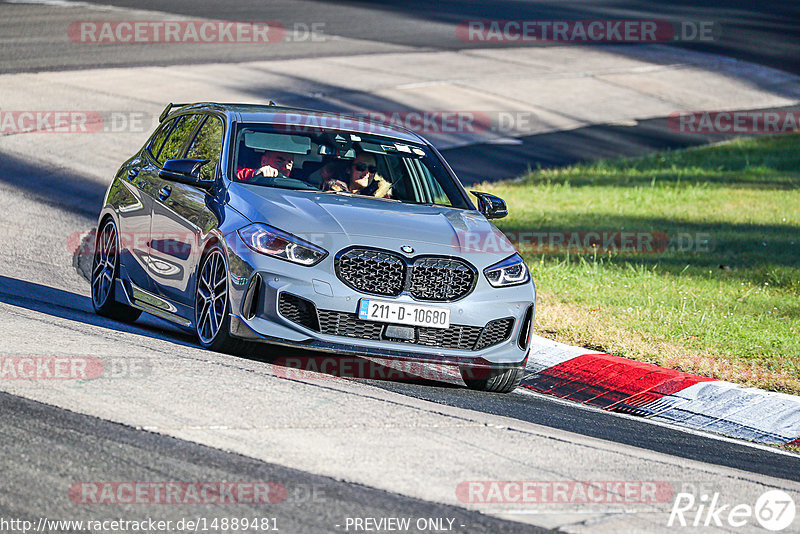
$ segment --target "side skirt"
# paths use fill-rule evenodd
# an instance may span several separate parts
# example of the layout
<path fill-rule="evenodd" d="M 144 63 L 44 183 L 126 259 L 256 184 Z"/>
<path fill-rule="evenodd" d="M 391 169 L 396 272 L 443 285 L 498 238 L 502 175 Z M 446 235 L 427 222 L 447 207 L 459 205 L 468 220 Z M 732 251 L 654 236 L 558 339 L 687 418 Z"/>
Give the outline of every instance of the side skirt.
<path fill-rule="evenodd" d="M 140 288 L 130 282 L 124 281 L 117 279 L 115 282 L 115 296 L 117 301 L 136 308 L 150 314 L 188 329 L 194 329 L 193 321 L 181 315 L 177 306 L 168 300 Z M 187 306 L 181 306 L 183 309 Z"/>

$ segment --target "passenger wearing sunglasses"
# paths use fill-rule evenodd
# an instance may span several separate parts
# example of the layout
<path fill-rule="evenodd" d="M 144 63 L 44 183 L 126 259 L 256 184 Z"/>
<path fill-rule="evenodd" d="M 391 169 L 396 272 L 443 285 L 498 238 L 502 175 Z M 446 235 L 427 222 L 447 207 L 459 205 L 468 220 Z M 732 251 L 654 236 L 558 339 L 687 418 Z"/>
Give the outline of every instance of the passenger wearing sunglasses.
<path fill-rule="evenodd" d="M 324 184 L 323 190 L 342 191 L 373 196 L 380 198 L 391 198 L 391 184 L 377 173 L 377 163 L 374 155 L 364 152 L 357 152 L 354 160 L 346 169 L 346 174 L 343 180 L 330 180 Z"/>

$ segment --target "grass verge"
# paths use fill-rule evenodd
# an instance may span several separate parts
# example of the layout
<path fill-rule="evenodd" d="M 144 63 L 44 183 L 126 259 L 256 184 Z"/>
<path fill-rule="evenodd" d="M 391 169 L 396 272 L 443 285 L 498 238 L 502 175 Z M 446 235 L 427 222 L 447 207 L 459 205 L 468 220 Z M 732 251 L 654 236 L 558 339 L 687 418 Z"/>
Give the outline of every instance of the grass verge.
<path fill-rule="evenodd" d="M 507 201 L 510 215 L 496 224 L 514 241 L 531 267 L 539 292 L 536 326 L 543 336 L 647 362 L 766 389 L 800 394 L 800 141 L 798 133 L 773 137 L 757 138 L 634 159 L 622 159 L 533 172 L 519 181 L 483 184 L 476 188 L 498 195 Z"/>

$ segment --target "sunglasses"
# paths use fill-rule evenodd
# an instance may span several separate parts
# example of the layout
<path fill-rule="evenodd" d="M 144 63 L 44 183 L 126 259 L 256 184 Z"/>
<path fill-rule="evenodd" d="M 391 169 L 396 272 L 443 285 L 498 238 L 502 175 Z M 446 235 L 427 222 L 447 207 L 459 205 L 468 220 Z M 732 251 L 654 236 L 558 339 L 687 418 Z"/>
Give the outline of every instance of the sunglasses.
<path fill-rule="evenodd" d="M 364 172 L 366 169 L 370 173 L 375 173 L 377 170 L 377 166 L 373 165 L 369 165 L 369 166 L 363 163 L 357 163 L 353 165 L 355 169 L 360 172 Z"/>

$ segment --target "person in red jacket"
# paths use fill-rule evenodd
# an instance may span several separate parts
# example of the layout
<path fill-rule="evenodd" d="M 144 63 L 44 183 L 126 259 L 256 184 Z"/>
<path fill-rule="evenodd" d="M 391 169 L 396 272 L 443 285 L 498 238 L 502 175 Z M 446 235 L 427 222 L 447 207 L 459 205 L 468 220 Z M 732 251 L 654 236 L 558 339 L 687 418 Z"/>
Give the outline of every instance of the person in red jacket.
<path fill-rule="evenodd" d="M 257 169 L 247 168 L 242 168 L 238 169 L 236 174 L 237 180 L 246 182 L 250 180 L 255 176 L 260 175 L 266 177 L 275 177 L 281 174 L 288 177 L 291 172 L 294 161 L 294 154 L 275 151 L 265 151 L 261 157 L 261 167 Z"/>

